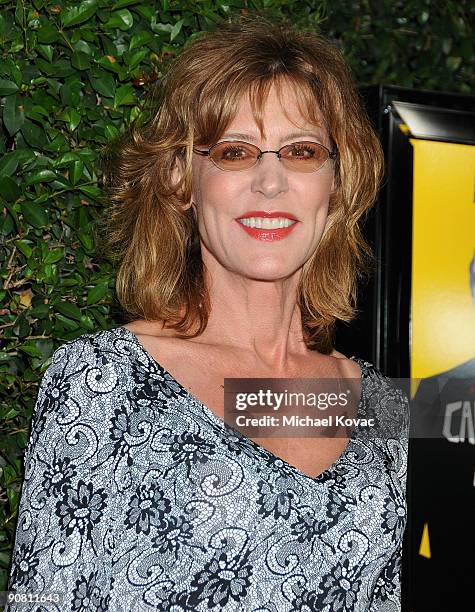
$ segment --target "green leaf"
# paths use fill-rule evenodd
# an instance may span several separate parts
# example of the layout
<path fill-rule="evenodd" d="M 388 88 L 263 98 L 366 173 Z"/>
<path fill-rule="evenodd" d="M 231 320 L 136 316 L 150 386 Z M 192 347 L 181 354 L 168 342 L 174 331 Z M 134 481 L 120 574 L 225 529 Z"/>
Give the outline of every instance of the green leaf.
<path fill-rule="evenodd" d="M 164 23 L 158 22 L 160 23 L 152 23 L 151 28 L 154 32 L 161 34 L 161 33 L 166 34 L 170 33 L 173 29 L 173 25 L 169 23 Z"/>
<path fill-rule="evenodd" d="M 29 341 L 19 347 L 21 351 L 22 351 L 33 357 L 41 357 L 43 356 L 42 352 L 33 342 Z"/>
<path fill-rule="evenodd" d="M 148 49 L 142 49 L 130 55 L 126 54 L 127 56 L 126 63 L 129 69 L 129 70 L 133 70 L 135 67 L 139 65 L 142 60 L 148 55 L 149 51 Z M 126 57 L 124 55 L 124 60 Z"/>
<path fill-rule="evenodd" d="M 66 110 L 59 115 L 58 119 L 66 122 L 68 125 L 70 131 L 74 131 L 78 126 L 81 120 L 81 115 L 76 109 L 72 108 L 67 110 Z"/>
<path fill-rule="evenodd" d="M 64 27 L 70 27 L 84 22 L 91 18 L 96 12 L 98 8 L 98 0 L 84 0 L 76 7 L 70 9 L 61 15 L 61 22 Z"/>
<path fill-rule="evenodd" d="M 81 51 L 75 51 L 71 57 L 71 62 L 72 66 L 79 70 L 86 70 L 90 68 L 91 59 L 89 55 Z"/>
<path fill-rule="evenodd" d="M 22 0 L 17 0 L 15 11 L 15 22 L 22 28 L 24 28 L 25 24 L 25 11 Z"/>
<path fill-rule="evenodd" d="M 14 408 L 12 408 L 3 416 L 5 417 L 3 417 L 5 421 L 13 418 L 19 414 L 20 414 L 19 411 Z"/>
<path fill-rule="evenodd" d="M 18 66 L 14 65 L 15 66 L 10 66 L 10 75 L 13 80 L 19 89 L 20 87 L 21 89 L 22 81 L 22 73 Z"/>
<path fill-rule="evenodd" d="M 172 42 L 180 32 L 185 19 L 181 19 L 175 23 L 171 31 L 170 36 L 170 42 Z"/>
<path fill-rule="evenodd" d="M 12 487 L 7 487 L 7 492 L 6 490 L 9 505 L 12 509 L 16 509 L 18 508 L 19 500 L 19 494 L 17 490 Z"/>
<path fill-rule="evenodd" d="M 14 241 L 15 246 L 28 258 L 31 257 L 33 250 L 31 245 L 35 244 L 30 240 L 24 239 L 20 239 L 22 240 L 18 240 Z"/>
<path fill-rule="evenodd" d="M 462 61 L 462 57 L 448 56 L 446 60 L 446 64 L 450 71 L 456 71 L 459 67 Z"/>
<path fill-rule="evenodd" d="M 66 84 L 62 86 L 60 91 L 61 99 L 64 105 L 71 108 L 77 109 L 82 106 L 81 94 L 82 84 L 81 82 L 75 81 L 76 82 Z"/>
<path fill-rule="evenodd" d="M 95 328 L 94 322 L 92 320 L 88 315 L 82 315 L 80 319 L 80 323 L 82 328 L 93 331 Z"/>
<path fill-rule="evenodd" d="M 69 166 L 71 162 L 77 161 L 80 159 L 78 154 L 74 152 L 68 152 L 62 155 L 61 155 L 54 161 L 53 166 L 55 168 L 60 168 L 64 167 Z"/>
<path fill-rule="evenodd" d="M 114 78 L 110 74 L 104 73 L 100 77 L 90 76 L 89 79 L 94 90 L 101 95 L 106 97 L 113 98 L 115 93 L 116 86 Z"/>
<path fill-rule="evenodd" d="M 152 36 L 150 32 L 146 31 L 142 31 L 137 33 L 132 36 L 130 41 L 129 48 L 129 52 L 136 48 L 146 45 L 152 40 Z"/>
<path fill-rule="evenodd" d="M 4 79 L 0 79 L 0 96 L 8 96 L 18 91 L 18 86 L 12 81 Z"/>
<path fill-rule="evenodd" d="M 31 146 L 39 149 L 43 149 L 47 143 L 47 138 L 45 133 L 39 126 L 34 123 L 29 121 L 25 121 L 21 129 L 21 132 L 27 143 Z"/>
<path fill-rule="evenodd" d="M 78 285 L 80 281 L 76 278 L 71 277 L 69 278 L 61 279 L 61 286 L 68 287 L 76 286 Z M 82 278 L 81 281 L 82 283 Z"/>
<path fill-rule="evenodd" d="M 62 323 L 68 329 L 72 331 L 76 331 L 76 330 L 80 329 L 78 322 L 66 317 L 60 313 L 56 313 L 56 319 Z"/>
<path fill-rule="evenodd" d="M 112 13 L 109 19 L 105 25 L 105 27 L 110 28 L 118 28 L 124 31 L 132 27 L 134 21 L 132 15 L 129 10 L 125 9 L 121 9 Z"/>
<path fill-rule="evenodd" d="M 108 321 L 106 319 L 99 311 L 97 308 L 91 308 L 90 311 L 96 320 L 102 328 L 103 329 L 108 329 L 109 327 Z"/>
<path fill-rule="evenodd" d="M 79 209 L 78 220 L 78 227 L 82 230 L 88 231 L 90 226 L 90 212 L 89 207 L 83 206 L 82 205 Z"/>
<path fill-rule="evenodd" d="M 139 4 L 144 1 L 142 0 L 117 0 L 114 4 L 116 9 L 117 8 L 121 8 L 126 6 L 130 6 L 138 4 Z"/>
<path fill-rule="evenodd" d="M 33 202 L 21 202 L 21 211 L 27 223 L 31 224 L 35 227 L 40 228 L 47 226 L 49 220 L 48 215 L 46 211 L 41 204 L 37 204 Z"/>
<path fill-rule="evenodd" d="M 74 108 L 70 110 L 69 115 L 69 127 L 70 131 L 74 131 L 78 126 L 81 120 L 81 114 Z"/>
<path fill-rule="evenodd" d="M 43 260 L 45 264 L 49 264 L 56 263 L 62 259 L 64 255 L 64 251 L 62 250 L 56 249 L 52 249 Z"/>
<path fill-rule="evenodd" d="M 103 298 L 109 291 L 108 283 L 101 283 L 89 290 L 87 298 L 87 305 L 95 304 Z"/>
<path fill-rule="evenodd" d="M 43 107 L 39 105 L 35 105 L 26 113 L 26 117 L 34 119 L 38 121 L 42 121 L 44 117 L 45 118 L 49 118 L 50 116 L 50 112 Z"/>
<path fill-rule="evenodd" d="M 82 177 L 84 169 L 84 163 L 79 160 L 73 162 L 69 167 L 69 178 L 72 185 L 75 186 L 79 181 Z"/>
<path fill-rule="evenodd" d="M 62 133 L 56 132 L 53 139 L 45 148 L 46 150 L 51 151 L 58 153 L 65 152 L 70 146 L 65 137 Z"/>
<path fill-rule="evenodd" d="M 102 192 L 97 186 L 93 186 L 79 185 L 78 187 L 80 191 L 87 195 L 89 197 L 96 199 L 100 198 L 102 196 Z"/>
<path fill-rule="evenodd" d="M 14 221 L 17 227 L 21 227 L 21 223 L 16 211 L 17 207 L 7 201 L 5 201 L 4 205 L 10 215 Z M 1 291 L 0 289 L 0 293 L 1 295 Z"/>
<path fill-rule="evenodd" d="M 153 25 L 155 21 L 157 15 L 156 11 L 152 5 L 142 3 L 138 6 L 134 7 L 134 12 L 136 12 L 144 18 L 146 22 L 150 23 L 150 26 L 153 30 Z M 162 9 L 164 13 L 167 10 Z"/>
<path fill-rule="evenodd" d="M 104 133 L 105 135 L 108 140 L 112 140 L 118 137 L 119 135 L 119 131 L 115 126 L 111 124 L 107 124 L 104 129 Z"/>
<path fill-rule="evenodd" d="M 48 22 L 43 22 L 40 27 L 37 31 L 37 37 L 39 42 L 43 44 L 50 44 L 60 39 L 60 35 L 58 29 Z"/>
<path fill-rule="evenodd" d="M 53 59 L 53 47 L 50 45 L 46 45 L 38 44 L 36 48 L 47 61 L 51 63 Z"/>
<path fill-rule="evenodd" d="M 75 51 L 80 51 L 87 54 L 87 55 L 91 56 L 93 55 L 93 51 L 90 45 L 84 40 L 80 40 L 73 44 Z"/>
<path fill-rule="evenodd" d="M 27 161 L 34 159 L 35 155 L 30 149 L 18 149 L 15 151 L 13 151 L 6 154 L 0 159 L 0 176 L 10 176 L 14 174 L 18 167 L 18 165 L 23 164 Z"/>
<path fill-rule="evenodd" d="M 78 321 L 81 319 L 82 313 L 80 309 L 76 305 L 71 302 L 67 301 L 63 301 L 58 303 L 54 305 L 54 309 L 58 312 L 64 316 Z"/>
<path fill-rule="evenodd" d="M 0 217 L 0 232 L 5 236 L 13 232 L 15 225 L 14 227 L 14 222 L 10 214 L 4 214 L 3 217 L 4 218 Z"/>
<path fill-rule="evenodd" d="M 44 75 L 51 76 L 55 73 L 53 64 L 40 58 L 39 57 L 36 61 L 37 66 L 41 71 Z"/>
<path fill-rule="evenodd" d="M 135 105 L 136 101 L 135 93 L 133 88 L 130 84 L 119 86 L 116 92 L 114 99 L 114 108 L 118 108 L 119 106 L 130 105 Z"/>
<path fill-rule="evenodd" d="M 26 185 L 30 185 L 35 184 L 46 182 L 50 182 L 58 178 L 58 175 L 53 171 L 46 169 L 44 169 L 34 173 L 27 178 L 25 182 Z"/>
<path fill-rule="evenodd" d="M 121 68 L 120 65 L 117 61 L 117 59 L 113 56 L 103 56 L 98 60 L 98 64 L 99 64 L 104 67 L 104 68 L 117 74 L 121 72 Z"/>
<path fill-rule="evenodd" d="M 56 78 L 61 77 L 66 77 L 71 75 L 75 73 L 75 71 L 71 64 L 70 60 L 64 59 L 59 59 L 52 64 L 53 73 Z"/>
<path fill-rule="evenodd" d="M 77 233 L 77 235 L 86 252 L 91 253 L 93 253 L 92 252 L 94 248 L 94 243 L 92 235 L 88 232 L 81 231 Z"/>
<path fill-rule="evenodd" d="M 28 314 L 29 316 L 42 319 L 42 318 L 46 318 L 50 310 L 50 305 L 48 304 L 39 304 L 39 305 L 29 310 Z"/>
<path fill-rule="evenodd" d="M 16 200 L 20 197 L 21 193 L 21 189 L 13 179 L 7 176 L 0 177 L 0 196 L 6 200 L 12 202 Z"/>
<path fill-rule="evenodd" d="M 17 95 L 6 97 L 3 113 L 3 122 L 10 136 L 12 136 L 17 133 L 19 129 L 23 126 L 25 119 L 24 112 L 20 97 Z"/>

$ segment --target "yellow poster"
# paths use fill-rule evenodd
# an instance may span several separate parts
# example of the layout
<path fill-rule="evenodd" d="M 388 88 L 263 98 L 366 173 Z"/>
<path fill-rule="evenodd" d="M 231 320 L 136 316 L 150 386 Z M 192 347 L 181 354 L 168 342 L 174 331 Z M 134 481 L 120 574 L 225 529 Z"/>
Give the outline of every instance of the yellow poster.
<path fill-rule="evenodd" d="M 411 139 L 414 152 L 413 195 L 413 228 L 411 326 L 411 379 L 417 379 L 429 377 L 452 368 L 475 357 L 475 267 L 475 203 L 474 199 L 475 147 L 467 145 Z"/>

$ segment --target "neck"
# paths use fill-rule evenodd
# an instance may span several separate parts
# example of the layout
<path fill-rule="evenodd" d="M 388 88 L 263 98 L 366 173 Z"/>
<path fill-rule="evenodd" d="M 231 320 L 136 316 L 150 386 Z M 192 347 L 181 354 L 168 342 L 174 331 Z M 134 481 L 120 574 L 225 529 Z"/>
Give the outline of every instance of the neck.
<path fill-rule="evenodd" d="M 252 353 L 256 363 L 275 371 L 285 371 L 292 361 L 308 355 L 309 351 L 304 343 L 300 309 L 297 303 L 297 292 L 301 269 L 286 279 L 267 281 L 250 279 L 226 270 L 216 260 L 205 255 L 204 260 L 207 286 L 209 291 L 211 307 L 207 326 L 204 332 L 196 338 L 196 342 L 215 345 L 232 350 Z"/>

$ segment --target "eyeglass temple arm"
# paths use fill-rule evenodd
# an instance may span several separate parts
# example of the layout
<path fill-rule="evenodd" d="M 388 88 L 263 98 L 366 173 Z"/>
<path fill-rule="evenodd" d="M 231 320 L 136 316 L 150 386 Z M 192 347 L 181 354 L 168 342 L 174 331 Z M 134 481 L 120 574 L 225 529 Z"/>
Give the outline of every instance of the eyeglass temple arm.
<path fill-rule="evenodd" d="M 193 151 L 198 154 L 200 155 L 207 156 L 209 155 L 209 151 L 205 151 L 197 149 L 194 147 L 193 146 Z"/>

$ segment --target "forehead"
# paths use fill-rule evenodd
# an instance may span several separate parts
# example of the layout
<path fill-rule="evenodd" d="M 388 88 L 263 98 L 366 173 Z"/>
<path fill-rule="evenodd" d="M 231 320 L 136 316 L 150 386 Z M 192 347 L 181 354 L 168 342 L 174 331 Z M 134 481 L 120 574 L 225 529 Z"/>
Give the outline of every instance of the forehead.
<path fill-rule="evenodd" d="M 313 100 L 312 114 L 304 111 L 307 106 L 308 93 L 283 80 L 281 84 L 272 83 L 265 92 L 254 89 L 250 89 L 242 94 L 236 103 L 236 111 L 224 133 L 236 137 L 245 137 L 251 141 L 256 141 L 260 138 L 266 139 L 268 135 L 281 135 L 287 138 L 306 136 L 324 136 L 326 132 L 323 119 L 318 108 L 317 102 Z"/>

